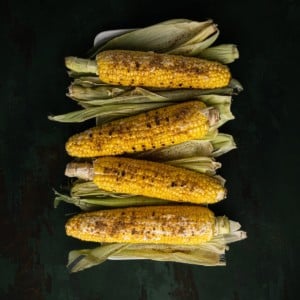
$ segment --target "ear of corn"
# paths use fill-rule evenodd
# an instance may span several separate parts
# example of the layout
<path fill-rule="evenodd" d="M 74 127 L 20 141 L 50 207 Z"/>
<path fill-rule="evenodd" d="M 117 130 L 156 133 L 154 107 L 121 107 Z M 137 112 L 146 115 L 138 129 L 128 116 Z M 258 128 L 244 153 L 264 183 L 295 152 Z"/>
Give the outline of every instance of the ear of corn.
<path fill-rule="evenodd" d="M 218 220 L 208 208 L 199 206 L 159 206 L 149 207 L 148 206 L 108 210 L 103 210 L 92 212 L 79 214 L 71 218 L 66 225 L 66 231 L 67 235 L 86 241 L 115 243 L 140 243 L 163 244 L 192 245 L 200 244 L 210 240 L 221 231 L 222 233 L 230 231 L 228 219 Z"/>
<path fill-rule="evenodd" d="M 65 174 L 70 177 L 79 177 L 88 174 L 89 177 L 92 169 L 94 182 L 99 188 L 110 192 L 132 194 L 180 202 L 207 203 L 215 203 L 225 198 L 226 194 L 226 190 L 222 185 L 219 180 L 204 174 L 165 164 L 122 157 L 101 157 L 94 161 L 93 165 L 86 163 L 72 163 L 67 166 Z"/>
<path fill-rule="evenodd" d="M 206 60 L 193 57 L 188 57 L 176 55 L 164 54 L 160 54 L 152 52 L 146 52 L 122 50 L 107 50 L 99 53 L 96 58 L 98 69 L 99 79 L 105 83 L 128 86 L 140 86 L 170 88 L 197 88 L 204 89 L 224 87 L 228 85 L 231 77 L 228 67 L 216 62 Z"/>
<path fill-rule="evenodd" d="M 247 236 L 246 232 L 240 230 L 240 224 L 230 220 L 230 231 L 231 232 L 215 236 L 209 241 L 201 244 L 193 245 L 148 244 L 120 243 L 105 243 L 93 248 L 89 249 L 73 250 L 69 252 L 68 263 L 68 270 L 71 272 L 77 272 L 87 268 L 101 264 L 107 259 L 112 260 L 149 259 L 159 261 L 169 261 L 196 265 L 213 266 L 226 266 L 225 252 L 229 249 L 228 244 L 245 239 Z"/>
<path fill-rule="evenodd" d="M 208 133 L 210 126 L 218 120 L 219 116 L 217 110 L 208 108 L 204 110 L 205 105 L 198 101 L 191 101 L 162 108 L 130 117 L 113 121 L 93 128 L 72 136 L 66 144 L 66 149 L 69 155 L 79 157 L 92 157 L 110 155 L 116 155 L 126 153 L 131 153 L 164 147 L 169 145 L 178 144 L 193 139 L 198 139 L 202 138 Z"/>

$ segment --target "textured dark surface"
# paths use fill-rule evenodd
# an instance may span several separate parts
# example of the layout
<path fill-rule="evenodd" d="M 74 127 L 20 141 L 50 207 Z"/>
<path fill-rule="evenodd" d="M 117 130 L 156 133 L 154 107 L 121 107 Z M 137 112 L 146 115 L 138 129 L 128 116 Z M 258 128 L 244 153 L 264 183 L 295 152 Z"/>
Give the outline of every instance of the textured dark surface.
<path fill-rule="evenodd" d="M 0 4 L 1 68 L 0 94 L 1 100 L 0 137 L 0 187 L 1 207 L 0 226 L 1 230 L 0 251 L 0 299 L 130 299 L 150 300 L 171 299 L 241 299 L 297 299 L 297 285 L 299 274 L 298 254 L 299 250 L 299 197 L 298 193 L 299 141 L 298 113 L 299 109 L 299 65 L 300 5 L 298 1 L 178 1 L 150 1 L 146 2 L 113 0 L 95 1 L 16 1 L 2 0 Z M 100 266 L 73 275 L 68 273 L 65 267 L 69 250 L 83 247 L 81 243 L 64 235 L 64 224 L 68 214 L 74 212 L 74 208 L 65 204 L 53 210 L 52 187 L 58 188 L 66 182 L 63 171 L 68 158 L 64 150 L 64 143 L 68 136 L 88 126 L 53 123 L 47 120 L 47 115 L 73 110 L 77 107 L 64 96 L 69 80 L 63 67 L 63 57 L 69 55 L 84 56 L 96 34 L 103 29 L 145 26 L 176 16 L 200 20 L 210 17 L 218 23 L 221 30 L 220 42 L 233 42 L 238 44 L 242 58 L 232 66 L 233 75 L 243 83 L 245 90 L 232 104 L 237 119 L 227 124 L 223 130 L 234 135 L 239 148 L 223 157 L 221 175 L 226 178 L 229 191 L 227 201 L 213 207 L 215 211 L 240 221 L 249 236 L 248 240 L 232 245 L 227 257 L 227 268 L 210 268 L 145 261 L 119 262 L 107 262 Z"/>

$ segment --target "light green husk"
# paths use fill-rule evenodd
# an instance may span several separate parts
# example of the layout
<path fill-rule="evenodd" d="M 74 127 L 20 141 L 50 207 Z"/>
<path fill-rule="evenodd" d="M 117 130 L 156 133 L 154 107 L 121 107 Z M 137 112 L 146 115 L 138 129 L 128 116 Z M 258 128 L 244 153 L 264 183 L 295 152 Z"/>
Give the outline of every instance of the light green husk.
<path fill-rule="evenodd" d="M 110 86 L 100 85 L 92 86 L 87 84 L 81 83 L 84 85 L 79 85 L 74 83 L 69 86 L 69 92 L 67 96 L 77 101 L 87 100 L 108 99 L 118 96 L 131 88 L 124 87 L 120 86 Z"/>
<path fill-rule="evenodd" d="M 209 175 L 214 175 L 216 174 L 216 170 L 220 168 L 221 167 L 221 163 L 220 162 L 216 162 L 213 158 L 209 157 L 202 157 L 197 156 L 193 157 L 189 157 L 178 159 L 172 160 L 168 160 L 166 163 L 174 166 L 181 167 Z"/>
<path fill-rule="evenodd" d="M 230 233 L 216 236 L 210 241 L 197 246 L 175 245 L 139 244 L 124 244 L 126 243 L 103 244 L 100 246 L 93 249 L 74 250 L 69 252 L 68 262 L 67 266 L 70 272 L 77 272 L 100 264 L 107 260 L 117 260 L 148 259 L 158 261 L 165 261 L 207 266 L 226 266 L 225 255 L 226 250 L 229 250 L 228 244 L 242 240 L 247 237 L 246 232 L 240 230 L 240 225 L 236 222 L 230 221 Z"/>
<path fill-rule="evenodd" d="M 161 95 L 164 93 L 155 93 L 141 88 L 137 88 L 132 91 L 110 99 L 94 100 L 84 101 L 83 105 L 87 108 L 61 115 L 51 116 L 47 117 L 51 120 L 54 121 L 70 123 L 82 122 L 92 118 L 97 118 L 97 124 L 102 124 L 114 120 L 144 112 L 173 104 L 179 101 L 189 100 L 192 96 L 186 94 L 187 99 L 183 99 L 183 97 L 179 97 L 177 93 L 171 93 L 165 92 L 165 95 Z M 207 104 L 207 106 L 214 106 L 220 111 L 220 120 L 215 124 L 214 129 L 219 127 L 229 120 L 235 119 L 230 110 L 231 102 L 231 96 L 221 95 L 203 95 L 200 93 L 197 97 L 195 92 L 193 100 L 197 99 Z M 177 92 L 181 93 L 183 92 L 179 91 Z M 93 104 L 94 106 L 89 106 Z"/>
<path fill-rule="evenodd" d="M 138 206 L 163 205 L 171 203 L 169 201 L 153 198 L 149 198 L 141 196 L 123 195 L 119 197 L 117 194 L 110 193 L 106 193 L 106 196 L 102 196 L 102 191 L 98 188 L 98 195 L 92 196 L 80 196 L 82 197 L 74 196 L 68 196 L 64 194 L 59 193 L 55 191 L 54 207 L 56 208 L 60 203 L 60 202 L 64 202 L 75 205 L 84 211 L 89 211 L 106 207 L 115 208 L 127 207 Z M 87 183 L 92 183 L 91 181 Z M 76 187 L 80 190 L 80 188 Z"/>
<path fill-rule="evenodd" d="M 156 96 L 160 100 L 170 99 L 173 101 L 190 99 L 197 96 L 214 94 L 219 95 L 231 95 L 235 94 L 235 89 L 231 86 L 215 89 L 175 89 L 171 90 L 161 89 L 155 89 L 136 87 L 135 88 L 129 87 L 98 84 L 90 83 L 86 81 L 79 84 L 77 83 L 81 80 L 78 77 L 69 87 L 69 92 L 67 96 L 74 100 L 78 101 L 81 106 L 82 103 L 87 104 L 92 106 L 99 105 L 113 104 L 122 102 L 141 101 L 156 101 Z M 131 100 L 132 96 L 145 96 L 137 99 L 134 98 Z M 94 100 L 96 101 L 89 101 Z"/>
<path fill-rule="evenodd" d="M 150 51 L 165 52 L 177 49 L 184 45 L 189 46 L 197 47 L 211 36 L 219 32 L 212 20 L 208 20 L 203 22 L 198 22 L 186 19 L 174 19 L 143 28 L 131 31 L 120 36 L 111 39 L 103 45 L 97 46 L 90 50 L 90 57 L 94 57 L 101 51 L 112 49 L 121 49 L 145 51 Z M 203 46 L 203 48 L 208 47 L 215 41 L 212 39 Z"/>
<path fill-rule="evenodd" d="M 142 152 L 134 155 L 134 157 L 164 162 L 170 160 L 178 160 L 191 157 L 217 157 L 230 151 L 236 148 L 236 145 L 232 136 L 228 134 L 220 133 L 216 131 L 204 139 L 200 140 L 192 140 L 176 145 L 174 145 L 158 149 Z"/>
<path fill-rule="evenodd" d="M 207 48 L 200 52 L 198 56 L 205 59 L 211 60 L 218 61 L 224 64 L 228 64 L 233 62 L 237 59 L 239 58 L 239 52 L 237 46 L 233 44 L 223 44 L 216 46 Z"/>
<path fill-rule="evenodd" d="M 65 60 L 65 66 L 70 70 L 77 73 L 83 73 L 98 74 L 98 69 L 96 61 L 94 60 L 85 59 L 71 56 L 72 57 L 66 57 Z"/>
<path fill-rule="evenodd" d="M 232 150 L 237 148 L 233 138 L 231 135 L 227 134 L 219 133 L 214 139 L 210 140 L 214 150 L 213 149 L 212 156 L 214 157 L 218 157 Z"/>
<path fill-rule="evenodd" d="M 217 28 L 212 26 L 206 30 L 205 33 L 202 32 L 191 41 L 189 41 L 186 43 L 167 52 L 167 53 L 172 54 L 188 56 L 200 56 L 202 51 L 209 47 L 211 45 L 215 42 L 219 35 L 220 31 L 215 29 Z M 202 40 L 201 39 L 203 35 L 207 38 Z"/>

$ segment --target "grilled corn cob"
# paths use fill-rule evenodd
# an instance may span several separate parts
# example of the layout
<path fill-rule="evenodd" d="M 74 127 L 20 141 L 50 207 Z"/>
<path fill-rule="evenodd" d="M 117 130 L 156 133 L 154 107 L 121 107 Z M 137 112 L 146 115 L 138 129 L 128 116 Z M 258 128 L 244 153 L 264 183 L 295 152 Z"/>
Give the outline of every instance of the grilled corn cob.
<path fill-rule="evenodd" d="M 213 236 L 220 234 L 228 233 L 230 230 L 229 220 L 225 217 L 215 217 L 212 211 L 205 207 L 197 206 L 160 206 L 148 207 L 141 207 L 107 210 L 103 210 L 92 212 L 79 214 L 69 219 L 65 226 L 67 235 L 86 241 L 113 243 L 140 243 L 163 244 L 192 245 L 197 245 L 211 240 Z"/>
<path fill-rule="evenodd" d="M 219 180 L 204 174 L 173 166 L 160 163 L 121 157 L 102 157 L 95 160 L 93 164 L 76 162 L 68 164 L 65 174 L 70 177 L 80 177 L 78 178 L 93 180 L 96 185 L 101 189 L 112 192 L 141 195 L 156 198 L 180 202 L 207 203 L 214 203 L 223 199 L 226 195 L 226 190 L 222 185 Z"/>
<path fill-rule="evenodd" d="M 97 55 L 96 59 L 98 67 L 98 73 L 100 80 L 106 83 L 128 86 L 143 86 L 152 87 L 175 88 L 194 88 L 205 89 L 223 87 L 229 84 L 231 76 L 228 67 L 217 62 L 191 57 L 186 57 L 178 55 L 160 54 L 152 52 L 146 52 L 122 50 L 110 50 L 101 52 Z"/>
<path fill-rule="evenodd" d="M 66 150 L 70 156 L 81 157 L 92 157 L 110 155 L 116 155 L 126 153 L 131 153 L 164 147 L 169 145 L 178 144 L 193 139 L 199 139 L 204 137 L 207 133 L 210 127 L 218 121 L 219 117 L 219 112 L 213 108 L 204 108 L 205 106 L 202 102 L 196 101 L 190 101 L 161 108 L 137 115 L 114 121 L 95 127 L 73 136 L 66 142 Z"/>

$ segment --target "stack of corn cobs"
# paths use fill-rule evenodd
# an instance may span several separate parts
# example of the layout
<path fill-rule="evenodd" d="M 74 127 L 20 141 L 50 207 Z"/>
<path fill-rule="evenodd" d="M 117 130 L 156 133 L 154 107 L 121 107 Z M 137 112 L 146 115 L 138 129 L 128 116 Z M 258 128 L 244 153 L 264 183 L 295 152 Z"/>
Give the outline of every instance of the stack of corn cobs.
<path fill-rule="evenodd" d="M 219 132 L 219 126 L 234 118 L 230 110 L 232 96 L 243 90 L 238 81 L 234 80 L 227 65 L 239 57 L 236 45 L 228 44 L 212 46 L 219 34 L 218 28 L 211 20 L 200 22 L 183 19 L 175 19 L 141 29 L 104 32 L 97 37 L 89 59 L 67 57 L 65 61 L 68 73 L 73 80 L 69 88 L 68 96 L 79 104 L 83 109 L 61 115 L 48 117 L 52 120 L 63 122 L 82 122 L 96 117 L 96 126 L 73 136 L 66 143 L 66 152 L 75 159 L 66 166 L 65 176 L 76 178 L 67 194 L 55 192 L 55 207 L 61 201 L 74 204 L 86 211 L 70 218 L 66 225 L 66 234 L 82 240 L 100 243 L 96 248 L 70 251 L 68 268 L 74 272 L 99 264 L 108 259 L 149 259 L 212 266 L 225 265 L 224 253 L 228 248 L 227 244 L 246 238 L 246 233 L 240 230 L 240 224 L 223 216 L 216 216 L 207 205 L 226 199 L 227 191 L 224 185 L 225 180 L 216 174 L 216 170 L 222 165 L 214 159 L 236 147 L 232 136 Z"/>

